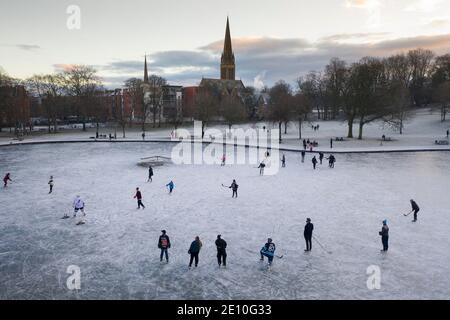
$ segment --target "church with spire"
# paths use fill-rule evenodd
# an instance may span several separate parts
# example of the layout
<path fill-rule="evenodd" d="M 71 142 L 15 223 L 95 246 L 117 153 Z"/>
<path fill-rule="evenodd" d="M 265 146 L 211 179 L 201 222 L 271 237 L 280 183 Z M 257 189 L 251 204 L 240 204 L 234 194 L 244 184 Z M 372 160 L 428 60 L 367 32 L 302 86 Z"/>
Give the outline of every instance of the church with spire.
<path fill-rule="evenodd" d="M 233 52 L 229 19 L 227 18 L 223 50 L 220 63 L 220 79 L 208 78 L 203 78 L 199 85 L 199 89 L 210 89 L 221 98 L 224 96 L 235 96 L 240 97 L 245 89 L 245 86 L 241 80 L 236 80 L 236 70 L 235 57 Z"/>

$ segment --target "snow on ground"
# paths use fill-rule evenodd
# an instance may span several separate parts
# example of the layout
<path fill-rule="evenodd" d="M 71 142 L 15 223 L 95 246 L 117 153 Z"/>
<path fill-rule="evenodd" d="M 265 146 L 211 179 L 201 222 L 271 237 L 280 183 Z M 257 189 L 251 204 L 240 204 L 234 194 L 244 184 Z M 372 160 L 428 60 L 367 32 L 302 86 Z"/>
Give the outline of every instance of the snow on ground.
<path fill-rule="evenodd" d="M 146 183 L 147 169 L 136 165 L 141 157 L 153 155 L 170 155 L 172 145 L 159 143 L 105 144 L 76 143 L 43 145 L 13 146 L 0 148 L 0 172 L 10 172 L 14 181 L 8 188 L 0 190 L 0 299 L 340 299 L 450 299 L 450 245 L 449 227 L 450 189 L 450 152 L 386 154 L 360 154 L 338 155 L 335 170 L 324 165 L 313 172 L 308 154 L 305 164 L 301 164 L 297 153 L 286 153 L 287 165 L 277 175 L 260 177 L 253 165 L 220 166 L 200 165 L 171 165 L 155 168 L 154 183 Z M 75 226 L 74 219 L 59 219 L 65 212 L 71 213 L 71 201 L 79 193 L 86 202 L 87 225 Z M 283 259 L 276 259 L 270 272 L 259 261 L 259 250 L 269 236 L 273 238 L 279 255 L 284 254 Z M 307 216 L 315 223 L 315 236 L 333 254 L 328 254 L 313 241 L 313 252 L 304 254 L 303 227 Z M 228 269 L 217 269 L 214 241 L 219 232 L 228 243 Z M 160 264 L 157 240 L 161 229 L 166 229 L 172 241 L 169 264 Z M 203 242 L 199 267 L 188 272 L 188 246 L 197 234 Z M 66 288 L 67 268 L 70 264 L 81 267 L 81 291 L 71 291 Z M 366 270 L 371 264 L 381 267 L 381 290 L 369 290 L 366 285 L 367 277 Z M 390 227 L 390 251 L 386 254 L 380 253 L 381 243 L 378 232 L 385 217 Z M 411 217 L 402 216 L 410 210 L 409 198 L 415 198 L 421 208 L 418 223 L 411 223 Z M 137 186 L 142 188 L 145 210 L 136 210 L 136 203 L 132 197 Z M 230 190 L 222 187 L 221 183 L 229 185 L 234 177 L 239 185 L 239 198 L 232 199 Z M 54 193 L 49 196 L 47 182 L 50 175 L 55 177 Z M 168 195 L 164 186 L 172 178 L 175 184 L 174 194 Z"/>

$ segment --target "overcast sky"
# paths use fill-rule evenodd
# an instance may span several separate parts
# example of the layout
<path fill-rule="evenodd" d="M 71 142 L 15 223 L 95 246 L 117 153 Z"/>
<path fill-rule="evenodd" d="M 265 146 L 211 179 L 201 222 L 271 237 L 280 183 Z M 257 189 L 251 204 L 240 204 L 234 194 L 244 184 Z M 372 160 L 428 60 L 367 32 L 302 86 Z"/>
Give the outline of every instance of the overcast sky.
<path fill-rule="evenodd" d="M 430 48 L 440 54 L 450 52 L 450 0 L 226 0 L 124 0 L 118 1 L 94 0 L 0 0 L 0 66 L 11 76 L 23 78 L 36 73 L 50 73 L 73 64 L 86 64 L 96 66 L 108 87 L 120 87 L 124 79 L 131 77 L 143 77 L 143 59 L 146 52 L 149 60 L 149 72 L 164 76 L 171 84 L 196 85 L 203 77 L 218 77 L 226 20 L 229 14 L 232 39 L 237 64 L 236 77 L 242 79 L 246 85 L 270 85 L 281 78 L 291 83 L 299 76 L 311 70 L 320 70 L 334 56 L 353 61 L 367 55 L 387 55 L 418 47 Z M 66 24 L 70 15 L 66 10 L 71 4 L 80 7 L 80 29 L 69 29 Z"/>

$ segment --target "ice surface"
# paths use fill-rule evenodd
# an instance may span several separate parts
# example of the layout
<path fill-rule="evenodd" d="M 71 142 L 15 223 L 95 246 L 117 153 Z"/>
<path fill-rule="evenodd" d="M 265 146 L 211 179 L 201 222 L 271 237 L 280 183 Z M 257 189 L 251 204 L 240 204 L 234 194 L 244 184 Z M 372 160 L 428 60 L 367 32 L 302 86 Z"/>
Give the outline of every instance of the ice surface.
<path fill-rule="evenodd" d="M 0 147 L 0 173 L 11 172 L 12 184 L 0 192 L 0 299 L 7 299 L 284 299 L 450 299 L 450 211 L 450 152 L 421 153 L 337 155 L 336 169 L 330 169 L 324 164 L 313 172 L 309 154 L 303 165 L 297 153 L 286 153 L 287 165 L 277 175 L 260 177 L 253 165 L 220 166 L 172 165 L 156 168 L 152 183 L 147 183 L 147 169 L 136 165 L 140 158 L 155 155 L 170 155 L 172 144 L 145 143 L 115 144 L 76 143 L 64 144 Z M 276 259 L 270 272 L 259 261 L 259 250 L 269 236 L 273 238 L 279 255 L 284 254 L 283 259 Z M 60 219 L 64 212 L 72 213 L 71 202 L 78 193 L 86 202 L 87 224 L 76 227 L 74 219 Z M 308 216 L 316 226 L 314 234 L 332 254 L 328 254 L 313 241 L 313 252 L 304 254 L 303 225 Z M 160 264 L 157 240 L 161 229 L 166 229 L 172 241 L 169 264 Z M 197 234 L 203 241 L 199 267 L 188 272 L 188 246 Z M 219 232 L 228 243 L 228 269 L 218 269 L 214 242 Z M 68 265 L 78 265 L 81 269 L 81 291 L 69 291 L 66 286 Z M 381 267 L 381 290 L 369 290 L 366 285 L 367 277 L 366 270 L 371 264 Z M 390 248 L 388 254 L 380 254 L 381 242 L 378 233 L 383 219 L 387 219 L 390 227 Z M 411 217 L 402 216 L 410 210 L 409 198 L 415 198 L 421 208 L 418 223 L 411 223 Z M 136 210 L 136 202 L 132 197 L 137 186 L 142 190 L 146 210 Z M 234 178 L 239 185 L 239 198 L 231 199 L 231 190 L 221 187 L 230 184 Z M 47 183 L 50 175 L 54 175 L 54 193 L 49 196 Z M 172 179 L 175 184 L 174 194 L 168 195 L 165 186 Z"/>

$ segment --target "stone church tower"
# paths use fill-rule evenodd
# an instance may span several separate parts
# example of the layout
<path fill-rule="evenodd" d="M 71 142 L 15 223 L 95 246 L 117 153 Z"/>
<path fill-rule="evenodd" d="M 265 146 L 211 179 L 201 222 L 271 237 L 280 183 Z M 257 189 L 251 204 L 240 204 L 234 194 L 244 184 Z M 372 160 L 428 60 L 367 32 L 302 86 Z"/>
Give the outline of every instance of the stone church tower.
<path fill-rule="evenodd" d="M 225 35 L 224 48 L 221 59 L 221 80 L 235 80 L 235 58 L 232 50 L 232 46 L 229 25 L 229 21 L 227 16 L 226 32 Z"/>

